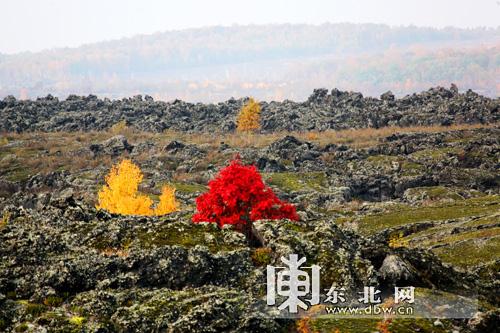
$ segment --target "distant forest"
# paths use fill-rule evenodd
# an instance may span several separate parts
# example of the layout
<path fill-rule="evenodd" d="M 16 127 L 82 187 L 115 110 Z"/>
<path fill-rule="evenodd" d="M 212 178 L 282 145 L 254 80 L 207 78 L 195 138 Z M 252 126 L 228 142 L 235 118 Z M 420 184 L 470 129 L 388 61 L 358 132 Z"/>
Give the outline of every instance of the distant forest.
<path fill-rule="evenodd" d="M 23 99 L 51 94 L 63 98 L 70 94 L 93 94 L 103 97 L 117 98 L 139 94 L 147 94 L 161 100 L 181 99 L 194 102 L 218 102 L 232 97 L 253 96 L 261 100 L 306 99 L 313 89 L 321 87 L 360 91 L 366 95 L 377 96 L 390 89 L 399 96 L 427 89 L 431 86 L 457 84 L 460 90 L 472 89 L 482 94 L 495 97 L 500 95 L 500 29 L 463 29 L 451 28 L 439 29 L 416 27 L 393 27 L 375 24 L 332 24 L 310 25 L 282 24 L 200 28 L 165 32 L 69 48 L 11 55 L 0 55 L 0 99 L 10 94 Z"/>

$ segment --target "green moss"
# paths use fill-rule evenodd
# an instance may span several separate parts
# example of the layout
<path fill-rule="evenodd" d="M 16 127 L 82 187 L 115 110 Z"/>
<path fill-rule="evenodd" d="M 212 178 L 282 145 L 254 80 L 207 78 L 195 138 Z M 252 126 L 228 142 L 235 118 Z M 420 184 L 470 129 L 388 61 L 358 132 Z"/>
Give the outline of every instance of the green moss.
<path fill-rule="evenodd" d="M 109 248 L 113 248 L 114 246 L 112 239 L 111 239 L 105 235 L 100 235 L 92 239 L 90 246 L 96 249 L 100 250 L 104 250 Z"/>
<path fill-rule="evenodd" d="M 66 333 L 75 333 L 86 332 L 85 326 L 86 318 L 77 316 L 72 316 L 68 318 L 66 312 L 62 309 L 57 309 L 57 311 L 48 311 L 46 312 L 36 320 L 36 324 L 43 326 L 49 326 L 55 328 L 57 332 Z M 100 323 L 102 322 L 100 319 Z"/>
<path fill-rule="evenodd" d="M 187 289 L 179 291 L 164 289 L 161 293 L 155 292 L 141 294 L 136 300 L 136 303 L 129 307 L 121 308 L 121 315 L 126 317 L 139 318 L 142 320 L 151 321 L 161 326 L 170 319 L 176 318 L 177 314 L 186 313 L 192 310 L 196 306 L 211 300 L 215 297 L 232 303 L 236 306 L 232 309 L 237 312 L 236 305 L 245 303 L 243 297 L 233 291 L 228 291 L 218 290 L 215 292 L 200 292 L 199 290 Z M 122 332 L 123 327 L 117 329 Z"/>
<path fill-rule="evenodd" d="M 496 235 L 498 236 L 486 239 L 470 239 L 452 244 L 448 246 L 439 247 L 432 250 L 443 260 L 443 261 L 459 267 L 467 268 L 492 261 L 498 259 L 498 253 L 500 253 L 500 235 Z"/>
<path fill-rule="evenodd" d="M 56 296 L 49 296 L 42 302 L 46 305 L 52 307 L 56 307 L 60 306 L 63 302 L 63 298 Z"/>
<path fill-rule="evenodd" d="M 337 285 L 341 284 L 345 277 L 343 272 L 337 268 L 340 267 L 345 263 L 345 259 L 343 260 L 342 254 L 339 252 L 330 253 L 322 250 L 314 260 L 310 260 L 321 267 L 321 284 L 326 286 L 330 286 L 336 283 Z"/>
<path fill-rule="evenodd" d="M 176 245 L 190 248 L 199 245 L 207 246 L 211 252 L 230 251 L 242 248 L 242 246 L 229 242 L 225 242 L 223 237 L 225 232 L 230 232 L 221 230 L 214 224 L 206 225 L 191 223 L 172 223 L 169 221 L 155 223 L 152 228 L 143 228 L 139 225 L 135 228 L 129 230 L 124 233 L 119 240 L 114 240 L 108 237 L 106 233 L 99 235 L 89 240 L 90 246 L 98 250 L 105 250 L 111 248 L 121 250 L 127 250 L 136 246 L 142 248 L 150 248 Z M 95 225 L 88 225 L 81 228 L 82 232 L 91 232 Z"/>
<path fill-rule="evenodd" d="M 425 170 L 424 166 L 415 162 L 406 160 L 400 156 L 382 155 L 372 155 L 374 156 L 369 156 L 366 160 L 368 163 L 376 167 L 386 169 L 392 169 L 395 163 L 399 164 L 400 171 L 403 176 L 408 176 L 417 175 L 421 173 Z"/>
<path fill-rule="evenodd" d="M 199 224 L 185 224 L 180 226 L 177 224 L 166 223 L 161 225 L 153 232 L 147 232 L 147 230 L 139 230 L 135 232 L 133 240 L 137 240 L 140 246 L 143 247 L 148 248 L 160 246 L 170 246 L 177 245 L 185 247 L 193 247 L 197 245 L 203 245 L 208 247 L 210 251 L 214 252 L 225 251 L 231 251 L 242 247 L 240 247 L 224 242 L 222 235 L 222 231 L 214 226 L 207 227 Z"/>
<path fill-rule="evenodd" d="M 413 153 L 410 156 L 418 160 L 434 160 L 434 161 L 446 158 L 450 155 L 456 155 L 460 153 L 462 149 L 455 147 L 445 147 L 441 148 L 434 148 L 421 150 Z"/>
<path fill-rule="evenodd" d="M 256 266 L 264 266 L 270 264 L 272 259 L 272 249 L 268 248 L 258 248 L 252 251 L 251 259 Z"/>
<path fill-rule="evenodd" d="M 187 183 L 175 182 L 171 184 L 176 188 L 177 191 L 185 193 L 196 193 L 205 192 L 207 189 L 207 187 L 203 185 L 194 183 Z"/>
<path fill-rule="evenodd" d="M 18 325 L 15 328 L 15 332 L 24 332 L 28 330 L 29 328 L 28 324 L 26 323 L 22 323 Z"/>
<path fill-rule="evenodd" d="M 284 221 L 280 222 L 282 227 L 290 231 L 297 232 L 301 232 L 299 233 L 310 231 L 310 227 L 309 229 L 303 222 L 289 221 Z"/>
<path fill-rule="evenodd" d="M 408 193 L 413 196 L 418 196 L 426 199 L 435 200 L 447 199 L 454 200 L 460 200 L 465 199 L 460 195 L 453 189 L 448 188 L 443 186 L 433 186 L 431 187 L 417 187 L 409 189 Z"/>
<path fill-rule="evenodd" d="M 431 240 L 426 242 L 422 242 L 421 246 L 433 246 L 438 245 L 451 244 L 462 241 L 473 239 L 490 238 L 496 236 L 500 236 L 500 227 L 496 228 L 492 228 L 482 229 L 465 232 L 463 232 L 456 234 L 449 235 L 435 240 Z"/>
<path fill-rule="evenodd" d="M 451 203 L 438 203 L 432 206 L 418 207 L 413 207 L 405 205 L 398 205 L 386 212 L 363 216 L 359 220 L 355 217 L 346 217 L 338 219 L 338 223 L 352 222 L 353 220 L 357 220 L 359 225 L 359 231 L 364 234 L 372 234 L 380 231 L 384 229 L 412 223 L 416 223 L 426 221 L 435 221 L 458 218 L 492 212 L 500 210 L 500 195 L 494 195 L 492 196 L 485 196 L 477 198 L 473 198 Z"/>
<path fill-rule="evenodd" d="M 10 181 L 14 182 L 18 182 L 27 180 L 33 172 L 31 170 L 21 166 L 17 166 L 17 167 L 12 168 L 6 172 L 6 174 L 5 178 Z"/>
<path fill-rule="evenodd" d="M 475 226 L 487 227 L 494 224 L 499 223 L 500 213 L 493 213 L 495 214 L 479 217 L 481 218 L 474 219 L 462 225 L 464 227 L 477 227 Z"/>
<path fill-rule="evenodd" d="M 368 333 L 379 332 L 377 325 L 380 321 L 380 319 L 363 318 L 355 319 L 339 319 L 320 317 L 311 321 L 311 325 L 312 331 L 317 332 L 333 333 L 337 330 L 340 333 L 350 332 L 348 333 Z M 448 333 L 453 327 L 453 323 L 449 320 L 441 320 L 443 327 L 435 326 L 433 325 L 434 319 L 418 318 L 395 318 L 389 325 L 389 331 L 392 333 L 412 333 L 416 332 L 425 333 Z"/>
<path fill-rule="evenodd" d="M 7 299 L 15 300 L 17 297 L 17 295 L 15 291 L 7 291 L 6 296 Z"/>
<path fill-rule="evenodd" d="M 492 226 L 498 223 L 498 215 L 494 214 L 477 218 L 473 218 L 467 221 L 459 220 L 452 223 L 443 223 L 412 234 L 404 238 L 409 244 L 420 247 L 427 247 L 442 243 L 453 242 L 474 238 L 494 236 L 498 234 L 497 230 L 489 231 L 495 228 Z M 470 231 L 464 231 L 460 233 L 456 233 L 457 228 Z"/>
<path fill-rule="evenodd" d="M 454 199 L 461 199 L 462 197 L 456 195 L 458 194 L 454 193 L 445 187 L 441 186 L 434 186 L 436 187 L 431 187 L 427 188 L 427 193 L 430 199 L 438 199 L 451 196 Z"/>
<path fill-rule="evenodd" d="M 35 303 L 28 303 L 26 306 L 26 313 L 34 317 L 38 317 L 39 316 L 46 311 L 47 307 L 43 304 Z"/>
<path fill-rule="evenodd" d="M 311 172 L 299 173 L 285 172 L 283 173 L 272 173 L 264 174 L 264 178 L 266 182 L 277 187 L 286 192 L 291 192 L 305 190 L 323 191 L 328 184 L 325 172 Z"/>
<path fill-rule="evenodd" d="M 414 162 L 407 161 L 403 161 L 401 165 L 401 171 L 403 176 L 411 176 L 421 174 L 425 169 L 426 168 L 422 165 Z"/>
<path fill-rule="evenodd" d="M 434 319 L 416 318 L 397 318 L 393 320 L 389 326 L 389 331 L 392 333 L 411 333 L 415 332 L 426 333 L 448 333 L 453 327 L 453 323 L 449 320 L 441 320 L 443 327 L 433 325 Z"/>
<path fill-rule="evenodd" d="M 376 166 L 385 167 L 391 167 L 393 162 L 399 162 L 400 160 L 401 159 L 397 156 L 385 155 L 372 155 L 374 156 L 369 156 L 366 160 L 367 162 Z"/>
<path fill-rule="evenodd" d="M 72 316 L 68 321 L 72 324 L 78 326 L 82 326 L 86 320 L 84 317 L 78 316 Z"/>
<path fill-rule="evenodd" d="M 4 161 L 2 161 L 3 158 L 8 155 L 12 154 L 10 149 L 7 149 L 0 146 L 0 162 L 2 162 L 2 167 L 5 167 L 7 163 Z"/>
<path fill-rule="evenodd" d="M 71 308 L 71 312 L 79 315 L 83 315 L 85 312 L 85 310 L 81 307 L 74 305 L 72 305 Z"/>
<path fill-rule="evenodd" d="M 376 325 L 379 320 L 377 319 L 369 319 L 365 318 L 361 319 L 351 319 L 353 318 L 345 319 L 337 319 L 323 318 L 319 318 L 311 321 L 311 327 L 313 331 L 333 333 L 337 330 L 341 333 L 347 332 L 352 333 L 372 333 L 376 331 Z"/>

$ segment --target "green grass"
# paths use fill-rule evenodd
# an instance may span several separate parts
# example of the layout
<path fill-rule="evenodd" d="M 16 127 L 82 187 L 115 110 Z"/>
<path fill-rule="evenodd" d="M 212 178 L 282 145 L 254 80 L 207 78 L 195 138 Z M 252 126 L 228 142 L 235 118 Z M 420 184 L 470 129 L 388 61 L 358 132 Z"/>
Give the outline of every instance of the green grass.
<path fill-rule="evenodd" d="M 177 192 L 178 191 L 184 193 L 196 193 L 205 192 L 207 189 L 207 187 L 203 185 L 194 183 L 193 183 L 174 182 L 170 184 L 175 187 Z"/>
<path fill-rule="evenodd" d="M 368 162 L 376 166 L 389 167 L 392 165 L 392 162 L 398 162 L 402 159 L 401 158 L 397 156 L 385 155 L 372 155 L 374 156 L 370 156 L 365 160 Z"/>
<path fill-rule="evenodd" d="M 126 233 L 122 235 L 119 242 L 111 240 L 106 234 L 102 234 L 89 240 L 89 246 L 100 251 L 111 249 L 133 251 L 135 247 L 149 249 L 158 247 L 169 246 L 180 246 L 190 248 L 200 245 L 207 246 L 212 253 L 236 250 L 247 246 L 244 244 L 240 244 L 232 242 L 226 242 L 223 236 L 225 231 L 220 230 L 214 223 L 208 226 L 192 223 L 174 223 L 157 221 L 154 225 L 147 228 L 143 228 L 139 225 L 135 228 L 129 229 Z M 89 234 L 97 224 L 90 224 L 90 223 L 78 229 L 78 232 Z"/>
<path fill-rule="evenodd" d="M 467 268 L 492 261 L 498 259 L 500 251 L 500 235 L 496 235 L 498 236 L 487 239 L 470 239 L 446 246 L 437 248 L 433 250 L 443 261 L 462 268 Z"/>
<path fill-rule="evenodd" d="M 337 220 L 338 224 L 355 220 L 358 220 L 359 231 L 363 234 L 368 235 L 376 233 L 388 228 L 414 223 L 426 221 L 438 221 L 476 215 L 491 212 L 495 212 L 500 210 L 500 195 L 492 195 L 458 201 L 450 203 L 437 203 L 436 205 L 420 207 L 413 207 L 406 205 L 398 205 L 387 212 L 367 215 L 360 218 L 352 217 L 345 217 Z"/>
<path fill-rule="evenodd" d="M 214 226 L 212 227 L 206 227 L 202 225 L 194 224 L 187 224 L 180 226 L 176 224 L 164 223 L 155 228 L 155 232 L 149 232 L 140 230 L 136 231 L 131 240 L 133 244 L 136 240 L 142 248 L 148 248 L 166 246 L 172 246 L 177 245 L 189 248 L 199 245 L 204 245 L 208 247 L 211 252 L 230 251 L 235 250 L 242 247 L 232 244 L 226 243 L 223 239 L 222 231 Z"/>
<path fill-rule="evenodd" d="M 417 175 L 421 173 L 426 169 L 423 165 L 414 162 L 408 161 L 403 161 L 401 167 L 401 169 L 402 175 L 407 176 Z"/>
<path fill-rule="evenodd" d="M 477 219 L 475 219 L 463 224 L 462 226 L 467 227 L 486 226 L 500 223 L 500 212 L 498 212 L 491 215 L 489 215 L 481 217 Z"/>
<path fill-rule="evenodd" d="M 377 324 L 381 319 L 372 319 L 368 318 L 358 319 L 331 319 L 322 318 L 312 320 L 311 327 L 314 332 L 334 333 L 337 329 L 339 333 L 371 333 L 378 332 Z M 453 326 L 451 322 L 446 320 L 441 320 L 444 326 L 445 327 L 437 327 L 433 325 L 433 319 L 417 318 L 406 319 L 400 318 L 395 318 L 389 326 L 389 331 L 392 333 L 412 333 L 416 332 L 425 333 L 448 333 Z"/>
<path fill-rule="evenodd" d="M 436 200 L 447 199 L 456 200 L 460 200 L 465 199 L 452 189 L 442 186 L 433 186 L 431 187 L 417 187 L 409 189 L 408 192 L 410 195 L 417 196 L 421 197 L 425 199 Z"/>
<path fill-rule="evenodd" d="M 367 318 L 359 319 L 332 319 L 320 318 L 318 319 L 312 320 L 311 327 L 313 331 L 333 333 L 338 329 L 340 333 L 346 333 L 344 332 L 355 333 L 371 333 L 376 332 L 376 325 L 379 320 L 377 319 L 365 319 Z"/>
<path fill-rule="evenodd" d="M 435 246 L 436 245 L 451 244 L 472 239 L 490 238 L 500 235 L 500 227 L 496 228 L 491 228 L 475 230 L 471 231 L 448 235 L 443 237 L 439 237 L 439 239 L 433 239 L 421 242 L 420 246 L 425 247 Z"/>
<path fill-rule="evenodd" d="M 30 176 L 34 174 L 33 171 L 20 165 L 17 165 L 9 168 L 5 168 L 2 172 L 5 176 L 3 177 L 8 180 L 14 182 L 23 181 L 28 180 Z"/>
<path fill-rule="evenodd" d="M 26 312 L 29 314 L 34 317 L 38 317 L 39 316 L 47 310 L 47 308 L 44 304 L 32 303 L 28 303 L 26 306 Z"/>
<path fill-rule="evenodd" d="M 445 158 L 450 155 L 455 155 L 459 153 L 460 153 L 461 149 L 456 147 L 445 147 L 441 148 L 436 148 L 426 149 L 414 152 L 410 156 L 418 160 L 439 160 Z"/>
<path fill-rule="evenodd" d="M 268 184 L 276 186 L 282 190 L 286 192 L 292 192 L 304 190 L 310 190 L 321 191 L 325 189 L 328 185 L 326 174 L 323 172 L 309 172 L 299 173 L 286 172 L 282 173 L 272 173 L 264 174 L 264 179 Z"/>
<path fill-rule="evenodd" d="M 393 169 L 393 163 L 398 163 L 399 165 L 400 171 L 403 176 L 410 176 L 420 174 L 426 168 L 422 165 L 412 161 L 409 161 L 400 156 L 380 155 L 372 155 L 374 156 L 369 156 L 366 160 L 368 163 L 376 167 L 384 169 Z"/>
<path fill-rule="evenodd" d="M 498 260 L 500 251 L 500 227 L 496 226 L 499 222 L 497 213 L 492 215 L 484 216 L 470 220 L 459 220 L 455 222 L 438 225 L 410 235 L 404 238 L 411 247 L 429 248 L 445 262 L 464 268 L 469 268 L 478 265 Z"/>

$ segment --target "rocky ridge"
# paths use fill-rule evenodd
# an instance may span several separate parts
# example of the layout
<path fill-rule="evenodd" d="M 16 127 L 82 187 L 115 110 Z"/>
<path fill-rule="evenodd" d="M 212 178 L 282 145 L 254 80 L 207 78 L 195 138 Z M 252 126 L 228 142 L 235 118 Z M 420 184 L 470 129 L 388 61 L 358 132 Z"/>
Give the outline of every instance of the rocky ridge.
<path fill-rule="evenodd" d="M 357 92 L 345 92 L 334 89 L 330 92 L 326 89 L 316 89 L 306 102 L 295 102 L 287 100 L 280 102 L 261 102 L 262 110 L 262 132 L 319 130 L 395 126 L 446 125 L 464 123 L 494 124 L 500 120 L 499 99 L 491 99 L 480 95 L 470 90 L 461 94 L 453 84 L 450 89 L 439 87 L 398 99 L 390 92 L 385 93 L 378 99 L 364 96 Z M 149 96 L 137 96 L 120 100 L 100 99 L 93 95 L 87 97 L 71 95 L 63 101 L 49 95 L 35 100 L 17 100 L 13 97 L 9 96 L 0 101 L 0 132 L 49 131 L 96 131 L 106 129 L 121 121 L 125 121 L 130 126 L 142 131 L 161 132 L 167 129 L 186 132 L 223 132 L 234 131 L 236 127 L 235 118 L 246 99 L 233 99 L 216 104 L 189 103 L 178 100 L 170 102 L 155 101 Z"/>

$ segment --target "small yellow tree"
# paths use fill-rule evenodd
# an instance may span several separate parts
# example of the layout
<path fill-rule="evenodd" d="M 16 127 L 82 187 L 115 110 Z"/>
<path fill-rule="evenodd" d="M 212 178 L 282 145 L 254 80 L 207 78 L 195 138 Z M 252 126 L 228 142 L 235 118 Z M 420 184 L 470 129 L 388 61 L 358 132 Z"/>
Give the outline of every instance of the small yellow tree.
<path fill-rule="evenodd" d="M 160 200 L 155 210 L 155 215 L 164 215 L 179 210 L 179 205 L 175 198 L 175 188 L 167 185 L 162 187 L 162 193 L 160 196 Z"/>
<path fill-rule="evenodd" d="M 246 132 L 255 131 L 260 128 L 260 115 L 261 109 L 259 103 L 252 98 L 250 98 L 248 102 L 243 106 L 238 116 L 237 121 L 237 130 L 241 132 Z"/>
<path fill-rule="evenodd" d="M 118 164 L 113 166 L 110 172 L 106 178 L 106 183 L 98 193 L 98 200 L 97 209 L 103 209 L 113 213 L 125 215 L 144 215 L 148 216 L 155 215 L 162 215 L 170 213 L 179 209 L 179 205 L 175 198 L 175 188 L 168 186 L 164 186 L 160 197 L 160 201 L 155 211 L 151 208 L 153 201 L 147 196 L 138 192 L 138 187 L 143 178 L 143 175 L 139 167 L 129 160 L 125 159 Z"/>
<path fill-rule="evenodd" d="M 114 165 L 106 178 L 106 183 L 98 193 L 98 204 L 96 208 L 106 210 L 113 213 L 128 215 L 152 215 L 151 206 L 153 202 L 148 196 L 138 193 L 138 187 L 143 178 L 143 175 L 139 167 L 126 158 L 118 165 Z"/>

